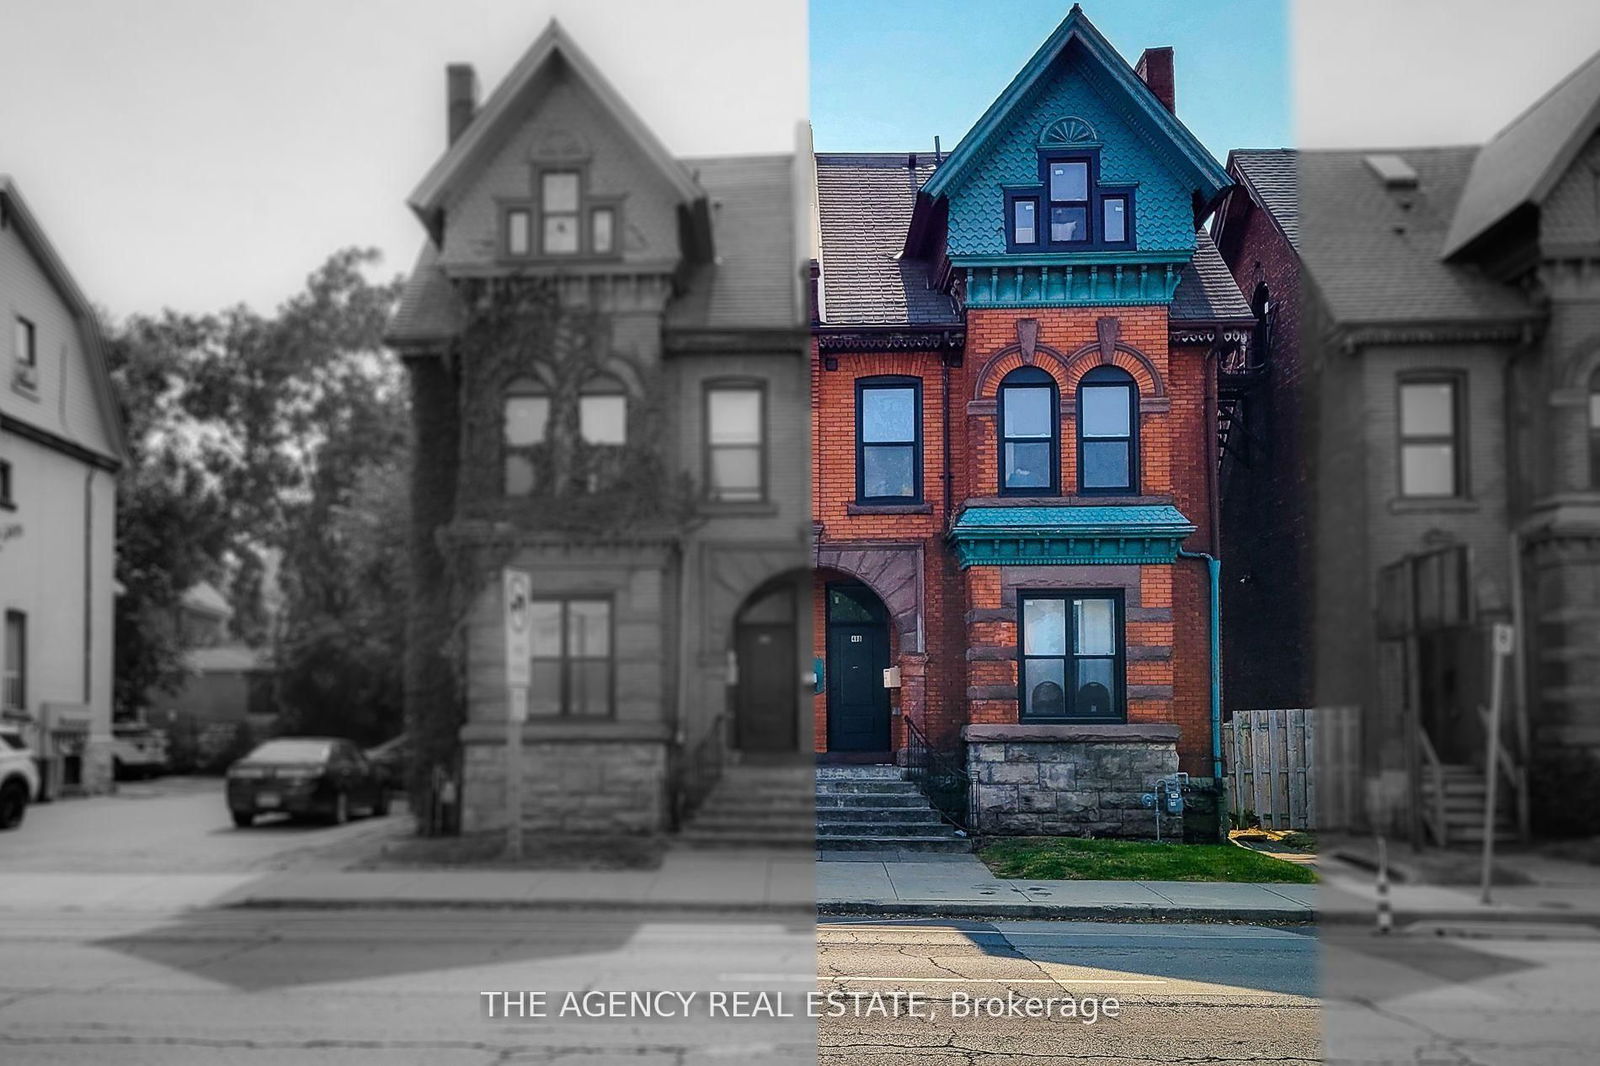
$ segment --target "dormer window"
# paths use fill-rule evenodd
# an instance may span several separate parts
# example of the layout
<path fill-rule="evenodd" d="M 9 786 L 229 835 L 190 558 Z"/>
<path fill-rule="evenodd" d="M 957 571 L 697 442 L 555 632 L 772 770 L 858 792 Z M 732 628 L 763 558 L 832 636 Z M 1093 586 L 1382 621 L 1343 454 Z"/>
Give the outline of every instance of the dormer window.
<path fill-rule="evenodd" d="M 542 252 L 546 255 L 559 255 L 576 254 L 580 249 L 579 224 L 579 174 L 575 171 L 552 171 L 541 174 L 540 197 Z"/>
<path fill-rule="evenodd" d="M 508 254 L 516 256 L 525 256 L 531 251 L 531 214 L 527 209 L 509 209 L 506 214 L 506 250 Z"/>
<path fill-rule="evenodd" d="M 606 207 L 592 209 L 590 216 L 591 250 L 595 255 L 610 255 L 614 249 L 614 237 L 615 215 L 614 209 Z"/>
<path fill-rule="evenodd" d="M 1089 219 L 1090 199 L 1089 162 L 1085 160 L 1062 160 L 1049 163 L 1048 186 L 1050 204 L 1049 231 L 1051 244 L 1071 244 L 1087 242 L 1090 237 Z"/>
<path fill-rule="evenodd" d="M 1134 186 L 1100 182 L 1098 149 L 1078 147 L 1069 151 L 1041 149 L 1039 184 L 1005 187 L 1008 247 L 1011 252 L 1055 252 L 1132 249 L 1134 242 Z"/>

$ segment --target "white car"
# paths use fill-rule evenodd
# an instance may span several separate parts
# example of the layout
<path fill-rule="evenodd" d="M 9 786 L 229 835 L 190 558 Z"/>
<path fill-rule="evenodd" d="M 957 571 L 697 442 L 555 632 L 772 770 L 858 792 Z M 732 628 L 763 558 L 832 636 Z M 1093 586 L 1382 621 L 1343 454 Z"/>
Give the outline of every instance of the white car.
<path fill-rule="evenodd" d="M 37 798 L 40 785 L 39 773 L 34 755 L 19 731 L 12 727 L 0 726 L 0 829 L 13 828 L 21 823 L 28 805 Z"/>
<path fill-rule="evenodd" d="M 113 763 L 114 775 L 117 780 L 152 777 L 165 773 L 168 763 L 168 746 L 166 734 L 141 723 L 120 723 L 113 726 Z"/>

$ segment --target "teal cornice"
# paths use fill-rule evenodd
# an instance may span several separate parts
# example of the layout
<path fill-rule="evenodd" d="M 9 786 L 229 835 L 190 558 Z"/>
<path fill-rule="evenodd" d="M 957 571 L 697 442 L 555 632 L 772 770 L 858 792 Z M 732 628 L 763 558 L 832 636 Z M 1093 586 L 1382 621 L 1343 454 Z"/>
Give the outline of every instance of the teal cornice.
<path fill-rule="evenodd" d="M 990 507 L 967 508 L 948 535 L 963 569 L 976 565 L 1063 565 L 1168 564 L 1175 561 L 1181 542 L 1195 531 L 1195 527 L 1173 506 L 1108 505 L 1100 506 Z"/>
<path fill-rule="evenodd" d="M 1178 287 L 1188 255 L 1151 257 L 1145 255 L 1136 259 L 1100 257 L 1043 262 L 1024 261 L 1012 258 L 980 257 L 999 260 L 990 266 L 953 262 L 964 281 L 963 300 L 966 307 L 1101 306 L 1169 303 Z"/>

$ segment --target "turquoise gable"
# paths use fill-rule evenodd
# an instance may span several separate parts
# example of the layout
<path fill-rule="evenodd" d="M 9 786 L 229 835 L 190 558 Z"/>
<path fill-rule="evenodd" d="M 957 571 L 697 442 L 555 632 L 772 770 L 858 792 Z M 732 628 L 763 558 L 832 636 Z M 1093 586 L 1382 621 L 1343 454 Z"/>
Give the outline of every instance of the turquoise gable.
<path fill-rule="evenodd" d="M 1036 185 L 1039 181 L 1039 148 L 1043 135 L 1062 119 L 1077 118 L 1092 131 L 1076 130 L 1079 137 L 1092 137 L 1100 153 L 1102 182 L 1136 185 L 1135 226 L 1137 254 L 1192 253 L 1196 244 L 1190 184 L 1181 176 L 1182 164 L 1135 125 L 1130 105 L 1118 102 L 1124 93 L 1094 68 L 1096 61 L 1075 41 L 1059 54 L 1015 109 L 983 144 L 975 146 L 975 163 L 949 192 L 948 253 L 951 257 L 1006 256 L 1004 185 Z M 1089 252 L 1036 258 L 1071 259 L 1086 262 L 1108 257 Z"/>
<path fill-rule="evenodd" d="M 1158 564 L 1174 562 L 1181 544 L 1196 528 L 1179 510 L 1168 505 L 976 507 L 965 510 L 949 534 L 962 569 L 977 565 L 1011 565 Z"/>

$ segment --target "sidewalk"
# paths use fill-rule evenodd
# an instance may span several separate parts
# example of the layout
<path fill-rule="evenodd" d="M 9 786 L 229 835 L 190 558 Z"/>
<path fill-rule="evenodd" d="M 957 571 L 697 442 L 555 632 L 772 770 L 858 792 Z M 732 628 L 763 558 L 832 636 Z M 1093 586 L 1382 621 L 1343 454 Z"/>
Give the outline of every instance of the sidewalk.
<path fill-rule="evenodd" d="M 808 852 L 673 849 L 656 870 L 594 872 L 474 870 L 351 871 L 322 868 L 259 874 L 104 874 L 0 871 L 0 914 L 33 910 L 161 913 L 212 908 L 277 909 L 348 909 L 419 908 L 649 910 L 691 913 L 750 912 L 793 918 L 802 915 L 918 916 L 985 919 L 1062 919 L 1118 921 L 1212 921 L 1373 925 L 1377 892 L 1369 872 L 1335 861 L 1320 863 L 1321 884 L 1249 884 L 1140 881 L 998 880 L 975 856 L 855 853 L 850 860 L 816 860 Z M 1417 921 L 1457 923 L 1506 922 L 1600 926 L 1600 885 L 1563 883 L 1496 888 L 1493 905 L 1481 906 L 1474 888 L 1395 884 L 1390 893 L 1398 927 Z"/>

